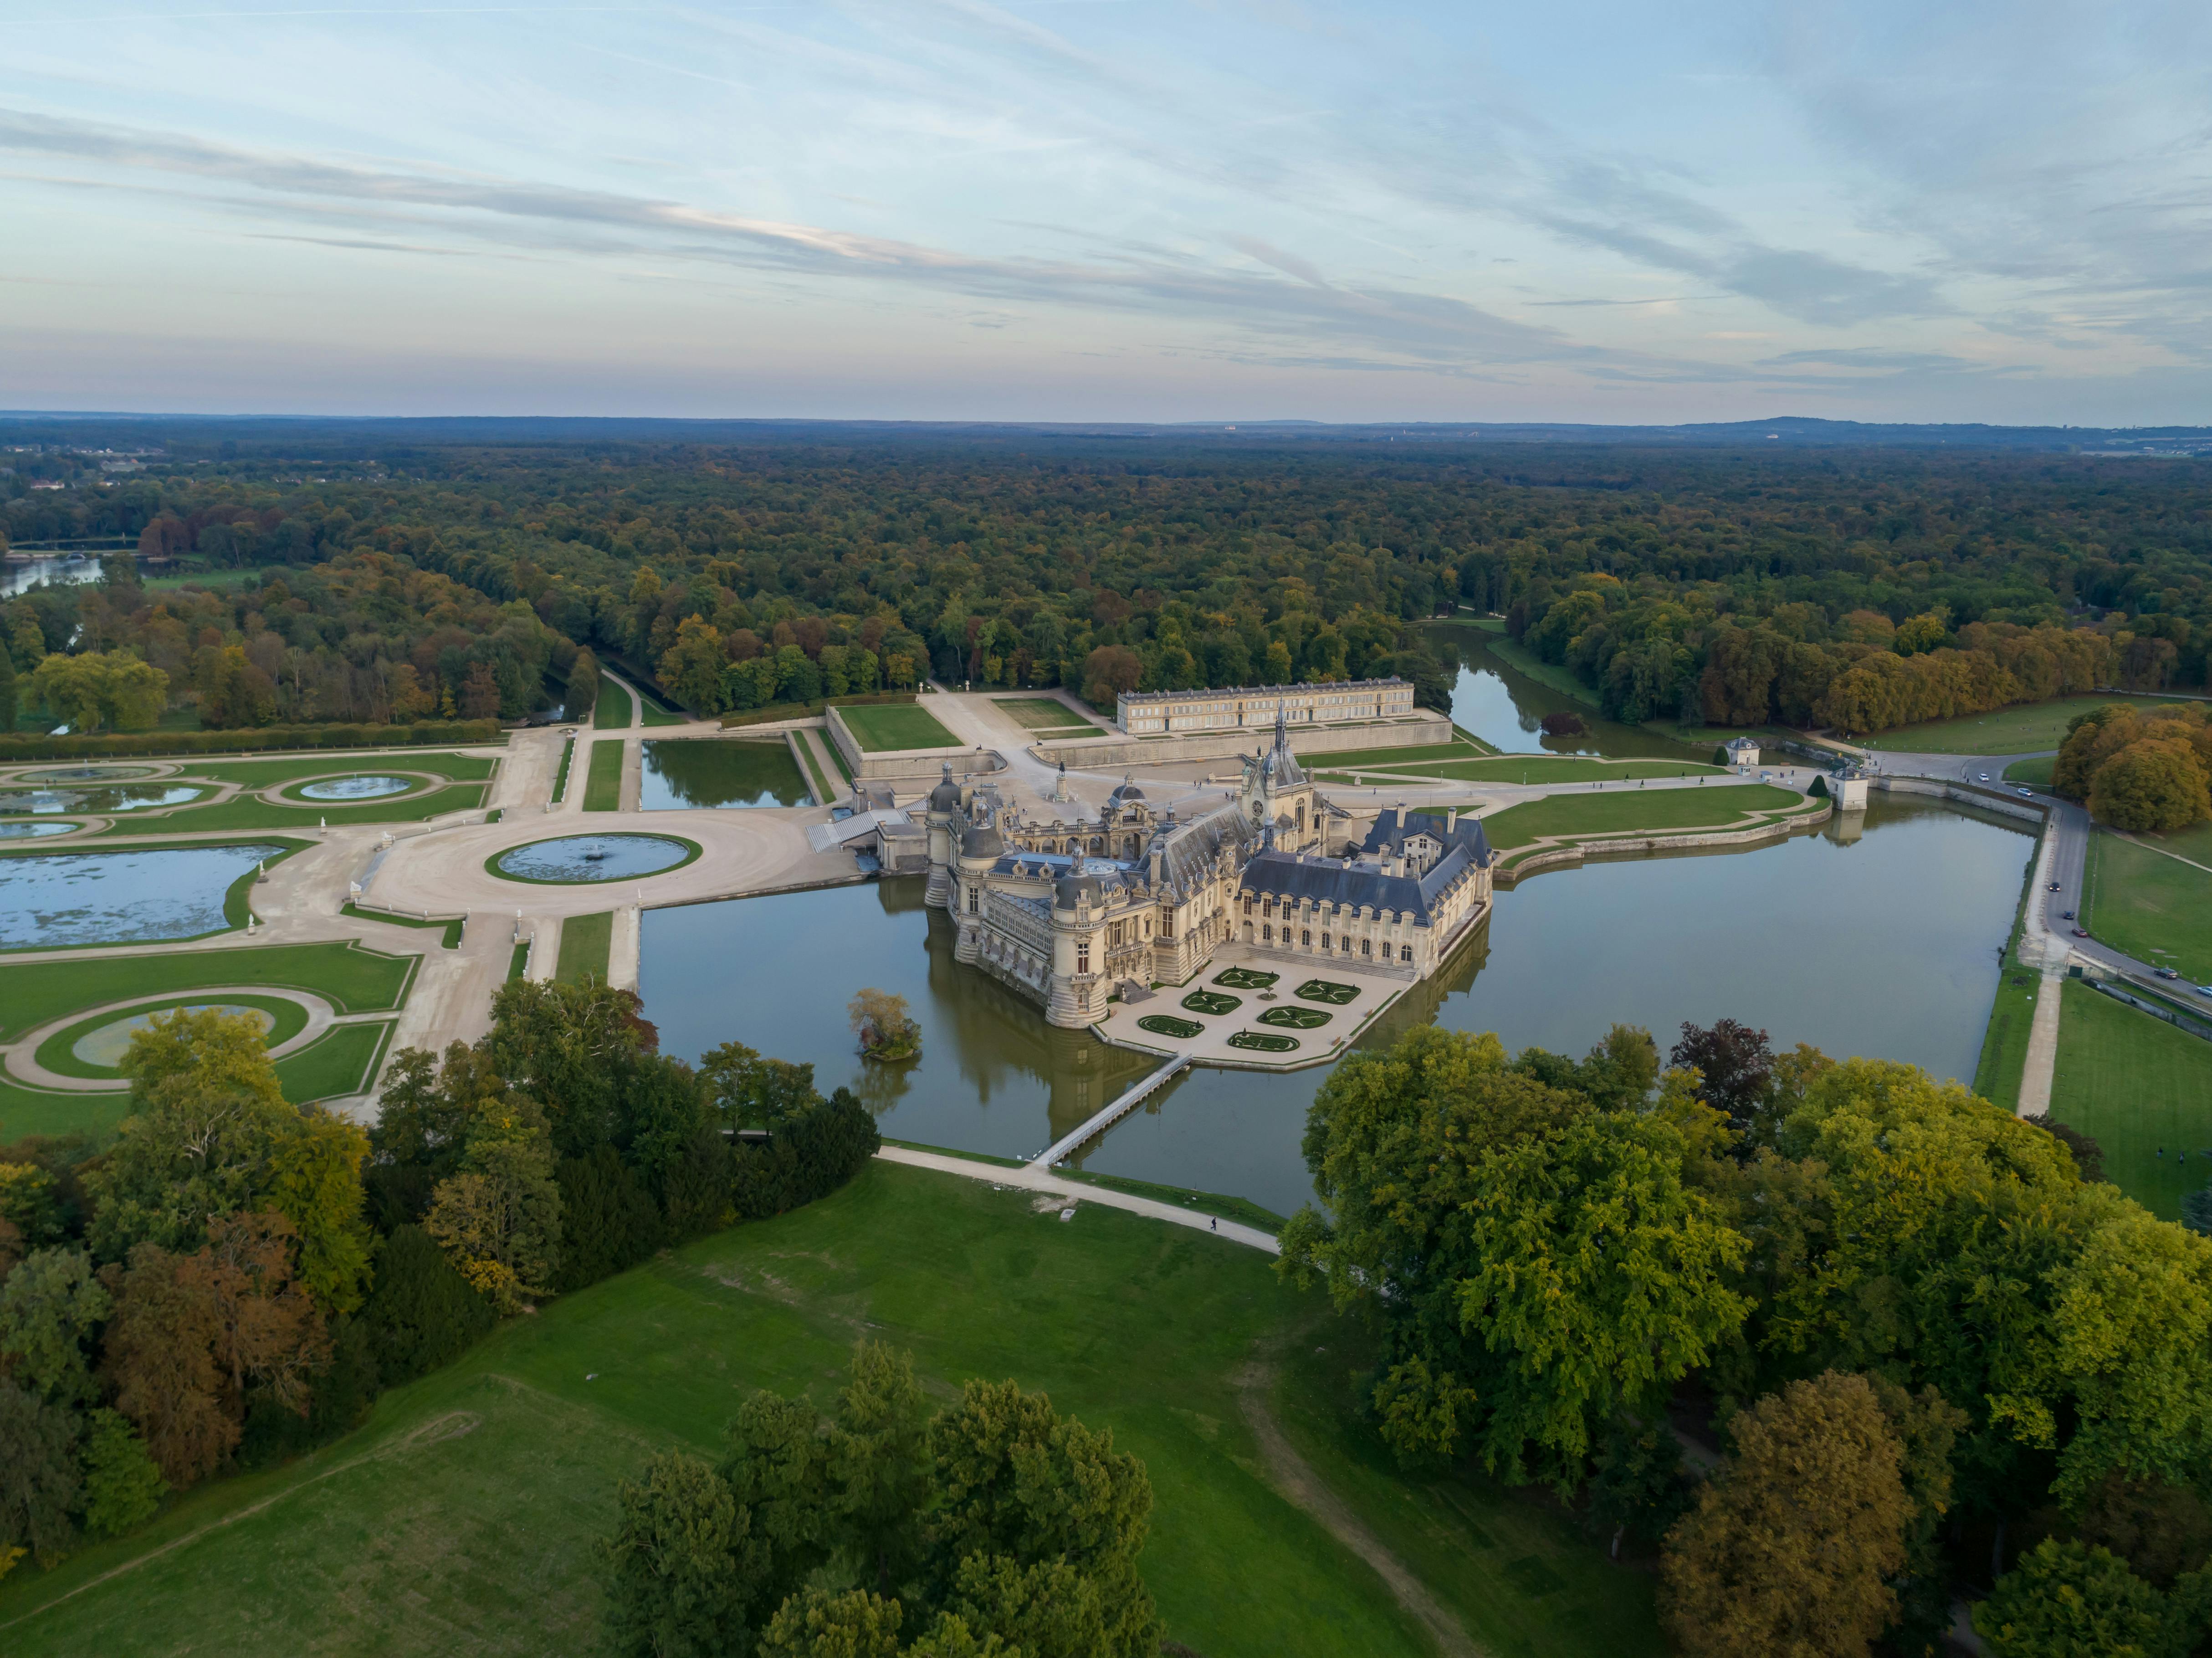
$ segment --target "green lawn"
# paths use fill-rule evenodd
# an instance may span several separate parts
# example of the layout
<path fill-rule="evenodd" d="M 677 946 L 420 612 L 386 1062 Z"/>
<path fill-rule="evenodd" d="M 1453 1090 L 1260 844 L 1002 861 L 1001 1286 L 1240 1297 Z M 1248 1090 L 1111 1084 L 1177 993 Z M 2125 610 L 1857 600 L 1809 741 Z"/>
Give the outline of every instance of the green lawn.
<path fill-rule="evenodd" d="M 1456 780 L 1516 784 L 1547 784 L 1565 782 L 1733 775 L 1729 769 L 1697 762 L 1657 760 L 1606 760 L 1596 756 L 1507 756 L 1432 764 L 1395 765 L 1393 772 Z M 1340 768 L 1332 762 L 1328 771 L 1335 773 Z"/>
<path fill-rule="evenodd" d="M 2091 835 L 2081 923 L 2100 941 L 2150 964 L 2176 967 L 2194 983 L 2212 982 L 2212 872 L 2100 829 Z"/>
<path fill-rule="evenodd" d="M 1862 746 L 1893 752 L 2005 755 L 2057 749 L 2064 737 L 2069 722 L 2079 714 L 2110 703 L 2131 701 L 2154 706 L 2160 699 L 2103 695 L 2068 697 L 2000 709 L 1986 714 L 1894 729 L 1863 740 Z"/>
<path fill-rule="evenodd" d="M 638 695 L 641 708 L 641 725 L 647 727 L 662 726 L 690 723 L 690 717 L 683 713 L 672 710 L 663 706 L 648 693 L 641 689 Z"/>
<path fill-rule="evenodd" d="M 838 714 L 863 750 L 868 752 L 958 747 L 958 741 L 920 703 L 838 705 Z"/>
<path fill-rule="evenodd" d="M 1805 798 L 1792 790 L 1771 785 L 1731 784 L 1708 788 L 1652 791 L 1626 790 L 1553 796 L 1515 806 L 1481 820 L 1492 847 L 1501 851 L 1522 847 L 1543 836 L 1673 832 L 1694 829 L 1745 827 L 1755 814 L 1780 811 L 1805 804 Z"/>
<path fill-rule="evenodd" d="M 343 824 L 421 822 L 447 813 L 473 809 L 482 805 L 487 785 L 471 782 L 450 786 L 420 794 L 352 805 L 313 802 L 279 805 L 247 795 L 207 805 L 183 805 L 149 818 L 134 815 L 119 817 L 106 833 L 110 836 L 138 835 L 158 832 L 246 831 L 272 829 L 313 832 L 319 823 Z"/>
<path fill-rule="evenodd" d="M 811 732 L 811 739 L 826 752 L 848 793 L 854 783 L 854 774 L 840 745 L 832 740 L 826 727 Z"/>
<path fill-rule="evenodd" d="M 1456 739 L 1443 743 L 1355 750 L 1333 750 L 1297 754 L 1302 763 L 1310 768 L 1340 769 L 1477 760 L 1487 757 L 1492 751 L 1471 741 Z"/>
<path fill-rule="evenodd" d="M 398 1022 L 386 1020 L 336 1025 L 302 1049 L 276 1062 L 276 1071 L 286 1098 L 296 1105 L 362 1092 L 374 1082 L 374 1068 L 382 1057 Z"/>
<path fill-rule="evenodd" d="M 372 950 L 355 941 L 172 951 L 125 957 L 61 959 L 0 965 L 0 1040 L 11 1041 L 29 1029 L 82 1009 L 218 987 L 258 986 L 301 989 L 321 995 L 345 1014 L 396 1010 L 403 1002 L 420 958 Z"/>
<path fill-rule="evenodd" d="M 2056 756 L 2045 754 L 2016 761 L 2007 766 L 2002 774 L 2002 780 L 2008 782 L 2048 788 L 2052 780 Z"/>
<path fill-rule="evenodd" d="M 632 725 L 633 713 L 632 701 L 627 690 L 611 679 L 602 678 L 592 723 L 596 730 L 628 729 Z"/>
<path fill-rule="evenodd" d="M 2033 865 L 2031 862 L 2018 906 L 1973 1082 L 1973 1092 L 2010 1110 L 2015 1110 L 2041 980 L 2041 970 L 2023 965 L 2018 955 L 2026 907 L 2033 890 Z"/>
<path fill-rule="evenodd" d="M 4 1077 L 0 1077 L 0 1145 L 33 1137 L 58 1137 L 81 1132 L 98 1139 L 109 1133 L 127 1113 L 127 1090 L 63 1093 L 26 1088 Z"/>
<path fill-rule="evenodd" d="M 793 734 L 793 743 L 805 763 L 806 774 L 820 804 L 827 804 L 838 799 L 841 792 L 831 787 L 823 774 L 815 747 L 807 732 L 802 730 Z M 836 753 L 836 744 L 832 743 L 827 745 Z"/>
<path fill-rule="evenodd" d="M 592 975 L 604 980 L 608 976 L 613 912 L 570 916 L 562 920 L 556 970 L 556 980 L 574 981 Z"/>
<path fill-rule="evenodd" d="M 335 777 L 386 771 L 432 773 L 454 781 L 481 781 L 489 779 L 497 762 L 495 757 L 465 755 L 448 751 L 404 750 L 388 754 L 352 750 L 327 750 L 286 758 L 230 762 L 205 762 L 185 758 L 182 774 L 189 779 L 234 782 L 256 789 L 326 776 Z"/>
<path fill-rule="evenodd" d="M 121 1019 L 137 1015 L 170 1011 L 191 1004 L 192 998 L 172 995 L 129 1010 L 110 1010 L 65 1027 L 41 1042 L 35 1055 L 38 1065 L 62 1077 L 114 1081 L 121 1074 L 116 1064 L 98 1065 L 80 1057 L 75 1050 L 79 1041 Z M 274 1047 L 295 1038 L 307 1024 L 308 1012 L 302 1004 L 285 998 L 243 993 L 227 993 L 221 999 L 224 1004 L 254 1008 L 268 1015 L 271 1021 L 264 1045 Z"/>
<path fill-rule="evenodd" d="M 2052 1090 L 2051 1114 L 2096 1139 L 2104 1152 L 2106 1174 L 2126 1193 L 2165 1219 L 2176 1219 L 2180 1195 L 2212 1181 L 2212 1045 L 2104 995 L 2076 981 L 2063 985 L 2060 1035 Z"/>
<path fill-rule="evenodd" d="M 1156 1499 L 1143 1569 L 1172 1638 L 1211 1658 L 1411 1658 L 1433 1650 L 1372 1572 L 1269 1484 L 1237 1383 L 1253 1359 L 1296 1353 L 1275 1394 L 1291 1442 L 1322 1467 L 1354 1512 L 1409 1552 L 1489 1652 L 1564 1658 L 1659 1654 L 1644 1579 L 1606 1565 L 1597 1545 L 1543 1503 L 1453 1480 L 1401 1490 L 1350 1402 L 1343 1371 L 1365 1355 L 1321 1297 L 1288 1291 L 1261 1254 L 1182 1229 L 1085 1205 L 1071 1223 L 978 1181 L 876 1164 L 842 1193 L 783 1217 L 720 1234 L 509 1323 L 455 1366 L 383 1397 L 365 1428 L 299 1462 L 191 1492 L 139 1535 L 89 1547 L 49 1573 L 22 1567 L 0 1584 L 0 1636 L 12 1658 L 94 1652 L 510 1654 L 588 1651 L 595 1641 L 601 1569 L 593 1550 L 614 1521 L 614 1485 L 663 1446 L 715 1454 L 723 1424 L 757 1386 L 832 1402 L 858 1333 L 909 1348 L 937 1398 L 970 1377 L 1018 1379 L 1144 1461 Z"/>
<path fill-rule="evenodd" d="M 340 909 L 343 914 L 374 920 L 384 924 L 421 929 L 434 929 L 441 932 L 442 948 L 458 950 L 465 938 L 465 917 L 436 918 L 411 917 L 380 910 L 362 910 L 349 901 Z"/>
<path fill-rule="evenodd" d="M 995 705 L 998 710 L 1030 731 L 1056 732 L 1097 731 L 1097 725 L 1055 698 L 1037 697 L 999 699 Z"/>
<path fill-rule="evenodd" d="M 625 739 L 601 739 L 592 744 L 582 809 L 588 811 L 612 811 L 619 810 Z"/>
<path fill-rule="evenodd" d="M 564 800 L 577 739 L 572 736 L 564 740 L 555 780 L 551 788 L 550 799 L 556 805 Z"/>
<path fill-rule="evenodd" d="M 532 945 L 529 939 L 526 938 L 515 944 L 511 953 L 509 969 L 506 978 L 510 981 L 522 978 L 527 969 Z"/>

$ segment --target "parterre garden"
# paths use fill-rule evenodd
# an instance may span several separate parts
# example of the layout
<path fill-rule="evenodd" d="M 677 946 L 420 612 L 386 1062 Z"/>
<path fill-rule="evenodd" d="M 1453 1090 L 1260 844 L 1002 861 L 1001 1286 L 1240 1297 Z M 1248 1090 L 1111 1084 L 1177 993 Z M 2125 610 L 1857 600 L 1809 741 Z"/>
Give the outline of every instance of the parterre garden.
<path fill-rule="evenodd" d="M 875 752 L 958 747 L 959 742 L 927 708 L 916 703 L 836 704 L 839 717 L 865 751 Z"/>
<path fill-rule="evenodd" d="M 1212 1016 L 1220 1016 L 1233 1012 L 1242 1005 L 1241 998 L 1200 989 L 1186 995 L 1180 1004 L 1186 1011 Z"/>
<path fill-rule="evenodd" d="M 117 812 L 101 801 L 118 790 L 57 781 L 39 786 L 62 798 L 60 811 L 37 814 L 78 818 L 116 817 L 103 834 L 114 836 L 277 829 L 313 830 L 319 825 L 415 822 L 481 806 L 499 759 L 495 756 L 410 750 L 384 752 L 346 750 L 245 760 L 157 762 L 146 768 L 163 774 L 119 787 L 138 791 L 193 787 L 195 794 L 173 805 L 142 806 Z M 309 787 L 374 777 L 390 777 L 404 786 L 368 799 L 316 799 L 301 794 Z M 16 777 L 56 768 L 27 766 Z M 25 818 L 32 814 L 0 811 L 0 817 Z"/>

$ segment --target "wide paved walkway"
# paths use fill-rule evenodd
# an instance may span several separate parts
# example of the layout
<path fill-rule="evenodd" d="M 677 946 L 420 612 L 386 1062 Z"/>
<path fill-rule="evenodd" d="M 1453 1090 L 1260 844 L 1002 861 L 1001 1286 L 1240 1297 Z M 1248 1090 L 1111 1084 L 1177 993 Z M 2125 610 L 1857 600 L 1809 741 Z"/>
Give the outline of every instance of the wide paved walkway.
<path fill-rule="evenodd" d="M 1187 1227 L 1274 1254 L 1280 1251 L 1274 1234 L 1164 1202 L 1078 1181 L 1031 1166 L 1011 1167 L 885 1144 L 876 1155 L 889 1162 L 988 1181 L 998 1186 L 1061 1198 L 1072 1207 L 1085 1202 L 1110 1207 Z"/>

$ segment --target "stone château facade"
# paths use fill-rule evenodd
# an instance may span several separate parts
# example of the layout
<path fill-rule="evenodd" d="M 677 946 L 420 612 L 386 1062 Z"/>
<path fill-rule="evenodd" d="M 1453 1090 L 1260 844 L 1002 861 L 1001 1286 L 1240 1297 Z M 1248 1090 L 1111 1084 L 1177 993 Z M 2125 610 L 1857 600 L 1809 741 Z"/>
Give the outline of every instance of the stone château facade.
<path fill-rule="evenodd" d="M 1238 689 L 1121 693 L 1116 701 L 1116 721 L 1129 735 L 1139 736 L 1266 728 L 1279 722 L 1299 726 L 1412 716 L 1414 708 L 1412 683 L 1395 678 Z"/>
<path fill-rule="evenodd" d="M 927 902 L 951 911 L 957 928 L 955 959 L 978 966 L 1043 1003 L 1050 1023 L 1081 1028 L 1106 1016 L 1108 998 L 1123 987 L 1188 981 L 1226 944 L 1324 966 L 1332 961 L 1409 980 L 1431 974 L 1489 909 L 1492 856 L 1478 823 L 1389 812 L 1355 846 L 1349 817 L 1320 796 L 1290 751 L 1287 713 L 1278 711 L 1273 746 L 1245 756 L 1238 789 L 1219 805 L 1181 820 L 1126 780 L 1095 818 L 1030 819 L 1000 799 L 994 788 L 956 781 L 948 768 L 926 805 L 930 866 Z"/>

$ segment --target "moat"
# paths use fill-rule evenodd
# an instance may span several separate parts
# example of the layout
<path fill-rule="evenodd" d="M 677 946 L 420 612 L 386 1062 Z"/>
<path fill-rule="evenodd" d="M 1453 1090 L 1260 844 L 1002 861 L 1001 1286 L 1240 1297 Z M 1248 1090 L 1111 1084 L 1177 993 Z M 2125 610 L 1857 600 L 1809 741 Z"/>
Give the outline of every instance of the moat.
<path fill-rule="evenodd" d="M 1835 1055 L 1871 1053 L 1970 1080 L 1996 985 L 1996 949 L 2006 938 L 2034 841 L 2024 824 L 1925 801 L 1877 796 L 1869 810 L 1810 835 L 1740 853 L 1618 861 L 1541 874 L 1499 893 L 1493 919 L 1435 978 L 1417 987 L 1364 1033 L 1361 1046 L 1387 1042 L 1416 1022 L 1495 1031 L 1515 1050 L 1532 1044 L 1579 1055 L 1615 1021 L 1646 1025 L 1665 1048 L 1682 1023 L 1732 1017 L 1767 1029 L 1778 1048 L 1808 1042 Z M 951 921 L 924 906 L 921 878 L 647 912 L 639 986 L 665 1052 L 685 1059 L 732 1038 L 781 1058 L 813 1063 L 820 1086 L 852 1085 L 877 1111 L 886 1135 L 961 1151 L 1026 1157 L 1082 1121 L 1155 1061 L 1045 1023 L 1039 1006 L 953 960 Z M 1287 1214 L 1310 1189 L 1298 1149 L 1307 1107 L 1328 1068 L 1279 1075 L 1202 1068 L 1179 1078 L 1081 1155 L 1085 1169 L 1239 1194 Z M 865 985 L 905 995 L 924 1032 L 921 1060 L 893 1068 L 864 1065 L 845 1021 L 846 1000 Z"/>

